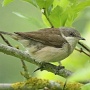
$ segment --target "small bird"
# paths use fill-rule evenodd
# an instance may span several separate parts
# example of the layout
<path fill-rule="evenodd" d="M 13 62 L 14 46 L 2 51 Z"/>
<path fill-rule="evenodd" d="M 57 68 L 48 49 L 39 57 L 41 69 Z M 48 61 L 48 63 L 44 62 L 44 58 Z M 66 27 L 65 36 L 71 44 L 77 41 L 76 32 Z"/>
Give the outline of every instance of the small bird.
<path fill-rule="evenodd" d="M 16 32 L 12 33 L 0 31 L 1 34 L 6 34 L 10 36 L 14 39 L 20 42 L 26 49 L 30 55 L 32 59 L 34 59 L 39 62 L 59 62 L 64 59 L 68 57 L 73 51 L 75 48 L 75 47 L 79 40 L 84 40 L 86 39 L 82 38 L 79 32 L 73 28 L 61 27 L 63 28 L 49 28 L 41 29 L 37 31 L 31 32 Z"/>

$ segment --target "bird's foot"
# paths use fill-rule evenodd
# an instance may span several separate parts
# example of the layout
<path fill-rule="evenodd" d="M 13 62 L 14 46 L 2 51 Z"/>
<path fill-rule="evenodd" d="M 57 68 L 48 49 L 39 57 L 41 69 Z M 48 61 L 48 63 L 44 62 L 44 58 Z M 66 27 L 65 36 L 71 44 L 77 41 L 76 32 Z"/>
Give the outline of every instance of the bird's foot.
<path fill-rule="evenodd" d="M 40 67 L 39 67 L 33 71 L 35 72 L 39 70 L 41 70 L 42 71 L 45 66 L 46 63 L 44 62 L 42 63 L 41 63 Z"/>
<path fill-rule="evenodd" d="M 33 71 L 35 72 L 39 70 L 44 71 L 42 70 L 49 69 L 51 72 L 52 70 L 51 69 L 53 69 L 55 74 L 55 75 L 59 73 L 59 71 L 65 68 L 65 67 L 59 64 L 59 66 L 56 66 L 52 64 L 44 62 L 40 63 L 39 69 L 38 67 L 36 70 Z M 52 68 L 52 67 L 53 67 L 54 68 Z"/>
<path fill-rule="evenodd" d="M 59 73 L 59 70 L 66 68 L 65 67 L 60 65 L 56 67 L 55 75 Z"/>

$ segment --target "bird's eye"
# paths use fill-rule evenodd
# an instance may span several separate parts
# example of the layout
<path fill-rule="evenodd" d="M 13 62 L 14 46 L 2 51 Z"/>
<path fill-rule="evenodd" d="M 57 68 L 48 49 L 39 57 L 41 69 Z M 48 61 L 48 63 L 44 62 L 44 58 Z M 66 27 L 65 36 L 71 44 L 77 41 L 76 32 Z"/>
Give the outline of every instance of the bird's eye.
<path fill-rule="evenodd" d="M 74 33 L 73 34 L 71 31 L 70 36 L 75 36 Z"/>

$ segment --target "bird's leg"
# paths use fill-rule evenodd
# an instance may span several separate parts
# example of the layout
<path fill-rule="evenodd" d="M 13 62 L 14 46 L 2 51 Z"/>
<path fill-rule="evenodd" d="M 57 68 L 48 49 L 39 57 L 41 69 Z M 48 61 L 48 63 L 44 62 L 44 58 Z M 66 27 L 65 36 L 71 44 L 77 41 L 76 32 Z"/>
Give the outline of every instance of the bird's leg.
<path fill-rule="evenodd" d="M 61 66 L 62 65 L 60 61 L 58 63 L 59 65 L 57 66 Z"/>

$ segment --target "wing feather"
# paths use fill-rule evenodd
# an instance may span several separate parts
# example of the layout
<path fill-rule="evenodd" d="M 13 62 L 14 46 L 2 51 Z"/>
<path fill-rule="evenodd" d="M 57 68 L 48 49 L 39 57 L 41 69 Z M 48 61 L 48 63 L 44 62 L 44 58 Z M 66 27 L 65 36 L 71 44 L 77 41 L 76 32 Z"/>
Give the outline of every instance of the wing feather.
<path fill-rule="evenodd" d="M 43 29 L 38 30 L 40 31 L 28 32 L 16 32 L 14 33 L 22 37 L 23 38 L 27 39 L 31 39 L 35 41 L 37 41 L 46 45 L 58 47 L 58 48 L 62 47 L 63 43 L 67 42 L 66 41 L 62 36 L 60 32 L 60 29 L 58 28 L 47 28 Z"/>

